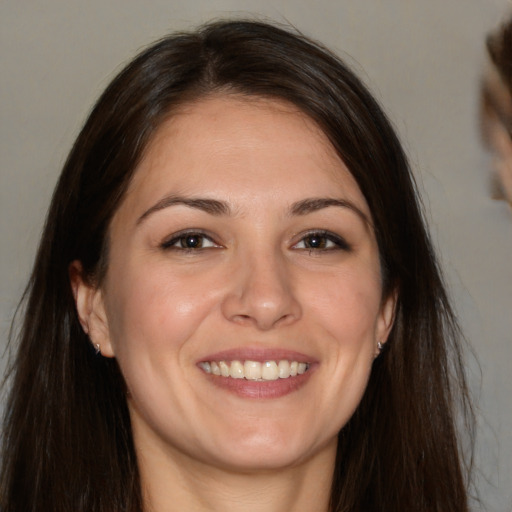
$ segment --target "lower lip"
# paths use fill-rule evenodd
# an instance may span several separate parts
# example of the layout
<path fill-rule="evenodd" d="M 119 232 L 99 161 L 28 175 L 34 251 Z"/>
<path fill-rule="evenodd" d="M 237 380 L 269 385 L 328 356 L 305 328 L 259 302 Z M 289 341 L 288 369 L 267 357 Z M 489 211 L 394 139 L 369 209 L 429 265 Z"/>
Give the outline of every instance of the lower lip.
<path fill-rule="evenodd" d="M 304 386 L 309 380 L 314 371 L 316 365 L 312 365 L 305 373 L 296 376 L 283 379 L 278 379 L 270 381 L 255 381 L 244 379 L 238 379 L 213 375 L 204 373 L 205 375 L 213 384 L 242 398 L 261 399 L 270 399 L 282 397 L 298 390 Z"/>

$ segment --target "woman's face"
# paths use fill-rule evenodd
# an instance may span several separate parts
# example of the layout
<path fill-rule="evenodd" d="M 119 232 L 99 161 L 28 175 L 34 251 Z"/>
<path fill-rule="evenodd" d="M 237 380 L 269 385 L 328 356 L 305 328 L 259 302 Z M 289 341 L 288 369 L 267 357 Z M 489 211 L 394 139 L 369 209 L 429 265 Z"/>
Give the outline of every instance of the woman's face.
<path fill-rule="evenodd" d="M 106 279 L 99 290 L 81 288 L 89 317 L 87 321 L 92 341 L 101 345 L 102 355 L 116 357 L 125 378 L 136 446 L 150 453 L 155 451 L 224 468 L 248 469 L 285 467 L 335 449 L 337 434 L 354 412 L 365 390 L 379 341 L 385 341 L 392 321 L 393 299 L 383 302 L 378 252 L 369 208 L 358 186 L 322 132 L 310 119 L 285 102 L 216 95 L 184 107 L 160 128 L 152 142 L 111 225 L 109 263 Z"/>

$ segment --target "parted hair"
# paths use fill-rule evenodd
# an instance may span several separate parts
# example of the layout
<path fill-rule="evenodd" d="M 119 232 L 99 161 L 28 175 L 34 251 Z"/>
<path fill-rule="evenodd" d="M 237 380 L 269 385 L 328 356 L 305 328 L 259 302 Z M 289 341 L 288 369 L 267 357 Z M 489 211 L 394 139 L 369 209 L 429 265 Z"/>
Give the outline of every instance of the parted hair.
<path fill-rule="evenodd" d="M 370 208 L 381 261 L 384 297 L 395 292 L 398 297 L 394 327 L 380 356 L 375 360 L 366 392 L 358 409 L 339 435 L 338 452 L 331 494 L 331 512 L 467 512 L 468 473 L 457 425 L 471 437 L 472 413 L 463 369 L 462 340 L 427 231 L 414 180 L 401 144 L 385 114 L 366 88 L 345 63 L 321 45 L 294 31 L 259 21 L 215 21 L 190 32 L 169 35 L 145 49 L 118 74 L 98 100 L 72 148 L 56 186 L 32 272 L 10 341 L 15 352 L 8 375 L 9 398 L 5 406 L 0 483 L 0 509 L 5 512 L 86 512 L 143 511 L 141 491 L 123 378 L 116 360 L 97 356 L 79 322 L 69 280 L 69 263 L 80 260 L 86 278 L 100 286 L 108 266 L 109 224 L 156 129 L 181 106 L 216 93 L 287 100 L 309 116 L 324 132 L 356 180 Z"/>

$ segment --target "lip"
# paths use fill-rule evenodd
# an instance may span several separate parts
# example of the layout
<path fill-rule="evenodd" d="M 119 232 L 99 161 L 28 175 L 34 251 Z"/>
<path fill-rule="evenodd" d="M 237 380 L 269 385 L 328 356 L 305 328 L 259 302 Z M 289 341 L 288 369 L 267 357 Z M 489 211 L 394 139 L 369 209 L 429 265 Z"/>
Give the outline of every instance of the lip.
<path fill-rule="evenodd" d="M 218 388 L 236 395 L 242 398 L 259 399 L 273 399 L 283 397 L 300 389 L 309 381 L 318 366 L 318 359 L 303 353 L 284 349 L 264 349 L 253 347 L 245 347 L 226 350 L 210 354 L 197 361 L 198 368 L 209 381 Z M 270 381 L 255 381 L 222 377 L 205 373 L 199 365 L 203 362 L 216 361 L 233 361 L 235 360 L 243 361 L 248 360 L 262 362 L 273 360 L 285 360 L 309 363 L 309 369 L 303 374 L 292 377 Z"/>

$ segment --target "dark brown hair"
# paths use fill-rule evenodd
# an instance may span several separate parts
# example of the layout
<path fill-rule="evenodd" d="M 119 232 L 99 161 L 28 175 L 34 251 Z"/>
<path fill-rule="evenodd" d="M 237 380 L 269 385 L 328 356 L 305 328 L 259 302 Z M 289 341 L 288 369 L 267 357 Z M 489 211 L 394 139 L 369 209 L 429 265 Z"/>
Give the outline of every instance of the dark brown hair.
<path fill-rule="evenodd" d="M 79 259 L 88 278 L 100 283 L 108 262 L 108 225 L 153 134 L 178 106 L 216 92 L 283 99 L 294 104 L 318 123 L 352 173 L 371 208 L 384 279 L 384 296 L 398 290 L 397 319 L 382 355 L 375 361 L 367 391 L 355 414 L 339 435 L 338 457 L 331 498 L 331 511 L 427 512 L 467 511 L 466 482 L 455 425 L 456 405 L 462 405 L 463 420 L 471 417 L 460 351 L 460 337 L 422 217 L 411 173 L 400 143 L 379 105 L 346 65 L 322 46 L 302 36 L 262 22 L 230 21 L 209 24 L 194 32 L 168 36 L 142 52 L 116 77 L 98 101 L 72 149 L 55 190 L 35 264 L 25 296 L 24 319 L 20 329 L 18 353 L 11 370 L 11 394 L 5 410 L 0 506 L 3 511 L 140 512 L 140 485 L 122 377 L 115 360 L 96 356 L 78 321 L 68 275 L 69 263 Z"/>

